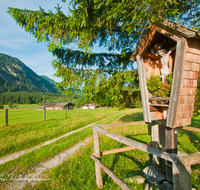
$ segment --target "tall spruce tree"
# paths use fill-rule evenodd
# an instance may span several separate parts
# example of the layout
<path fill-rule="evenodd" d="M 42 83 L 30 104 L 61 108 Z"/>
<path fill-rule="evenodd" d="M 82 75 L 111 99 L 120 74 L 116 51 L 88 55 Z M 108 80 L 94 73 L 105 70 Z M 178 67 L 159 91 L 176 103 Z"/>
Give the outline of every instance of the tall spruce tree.
<path fill-rule="evenodd" d="M 56 85 L 60 89 L 67 93 L 77 92 L 77 89 L 83 89 L 83 93 L 87 96 L 96 100 L 104 93 L 106 101 L 110 102 L 121 101 L 124 97 L 121 92 L 124 86 L 134 86 L 138 85 L 137 69 L 133 67 L 134 63 L 129 61 L 130 56 L 134 49 L 142 33 L 156 21 L 161 21 L 166 18 L 180 22 L 187 21 L 188 26 L 192 26 L 198 30 L 200 27 L 200 22 L 199 18 L 200 12 L 199 0 L 188 1 L 186 0 L 167 0 L 165 1 L 151 0 L 70 0 L 69 16 L 64 14 L 61 7 L 57 6 L 55 11 L 46 11 L 40 7 L 38 11 L 19 9 L 9 7 L 7 12 L 11 15 L 18 25 L 24 28 L 26 32 L 29 32 L 35 36 L 38 42 L 43 41 L 47 44 L 49 49 L 55 57 L 55 59 L 52 64 L 56 71 L 55 75 L 64 79 Z M 95 46 L 103 47 L 106 51 L 102 53 L 92 52 Z M 75 44 L 78 49 L 71 49 L 71 44 Z"/>

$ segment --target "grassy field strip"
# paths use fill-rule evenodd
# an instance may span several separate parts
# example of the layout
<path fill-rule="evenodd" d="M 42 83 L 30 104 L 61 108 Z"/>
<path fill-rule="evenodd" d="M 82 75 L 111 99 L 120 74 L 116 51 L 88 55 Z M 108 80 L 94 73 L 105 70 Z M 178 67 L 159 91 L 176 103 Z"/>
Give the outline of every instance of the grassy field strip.
<path fill-rule="evenodd" d="M 41 147 L 48 145 L 60 139 L 65 137 L 82 130 L 96 124 L 109 118 L 113 116 L 108 116 L 110 117 L 107 117 L 99 121 L 93 123 L 81 128 L 67 133 L 62 135 L 61 136 L 51 140 L 49 140 L 39 145 L 37 145 L 28 149 L 24 150 L 14 153 L 11 154 L 7 156 L 5 156 L 1 158 L 0 159 L 0 164 L 3 164 L 7 162 L 15 159 L 27 153 L 35 150 L 40 148 Z"/>
<path fill-rule="evenodd" d="M 39 121 L 43 121 L 44 116 L 44 112 L 43 110 L 31 109 L 9 109 L 8 112 L 8 124 L 11 125 L 22 123 L 27 123 Z M 46 110 L 46 121 L 50 119 L 61 119 L 65 118 L 65 110 Z M 90 110 L 83 109 L 79 109 L 79 114 L 80 116 L 87 115 L 87 114 L 92 115 L 104 112 L 108 112 L 111 110 L 107 109 L 96 109 L 95 111 L 90 109 Z M 0 126 L 3 125 L 1 126 L 5 125 L 5 110 L 0 110 Z M 71 110 L 67 110 L 67 115 L 68 119 L 70 117 L 77 116 L 77 109 L 73 109 Z M 88 112 L 89 110 L 89 114 Z"/>
<path fill-rule="evenodd" d="M 93 137 L 88 137 L 82 142 L 80 142 L 76 144 L 68 149 L 53 157 L 44 162 L 39 163 L 38 166 L 31 170 L 31 173 L 26 174 L 28 175 L 23 176 L 24 182 L 23 180 L 19 182 L 11 183 L 10 184 L 5 186 L 4 188 L 11 190 L 12 189 L 20 189 L 24 188 L 27 183 L 29 183 L 29 189 L 32 185 L 33 186 L 39 181 L 43 181 L 45 180 L 43 176 L 41 174 L 47 170 L 47 169 L 51 169 L 54 168 L 59 165 L 68 158 L 69 158 L 79 149 L 87 144 L 92 138 Z M 37 179 L 37 180 L 33 178 L 33 172 Z M 48 180 L 47 178 L 46 180 Z"/>
<path fill-rule="evenodd" d="M 125 113 L 119 118 L 117 118 L 117 119 L 112 121 L 112 123 L 120 123 L 118 122 L 122 123 L 122 121 L 120 121 L 120 119 L 127 115 L 130 115 L 130 113 L 135 114 L 133 113 L 140 112 L 142 113 L 142 109 L 136 108 L 138 109 L 134 109 L 134 110 L 135 111 L 131 110 Z M 143 118 L 142 119 L 143 121 Z"/>
<path fill-rule="evenodd" d="M 89 114 L 77 116 L 61 119 L 53 119 L 46 121 L 42 121 L 23 124 L 19 124 L 7 126 L 0 126 L 0 157 L 2 157 L 13 153 L 16 152 L 27 149 L 45 142 L 46 141 L 56 138 L 64 134 L 69 132 L 83 127 L 87 125 L 100 120 L 114 114 L 119 113 L 119 111 L 117 110 L 112 110 L 109 112 L 104 112 L 91 115 Z"/>
<path fill-rule="evenodd" d="M 30 189 L 35 189 L 40 190 L 41 188 L 46 189 L 67 189 L 72 190 L 76 189 L 91 190 L 98 190 L 96 184 L 94 163 L 90 157 L 93 152 L 93 140 L 91 139 L 87 144 L 75 152 L 73 156 L 68 158 L 65 162 L 63 162 L 58 166 L 52 169 L 45 172 L 45 178 L 51 181 L 42 181 L 38 184 Z M 132 177 L 138 175 L 142 175 L 144 168 L 149 165 L 149 154 L 138 150 L 128 151 L 128 152 L 103 156 L 101 160 L 105 165 L 109 168 L 120 178 L 121 178 L 124 182 L 125 178 Z M 145 125 L 140 125 L 136 126 L 130 126 L 113 128 L 111 129 L 113 132 L 121 134 L 125 136 L 132 134 L 138 140 L 142 139 L 145 143 L 150 142 L 151 138 L 148 134 L 148 127 Z M 120 143 L 103 135 L 100 135 L 101 150 L 106 150 L 118 148 L 125 146 Z M 108 190 L 121 190 L 118 186 L 108 175 L 103 172 L 104 184 L 103 189 Z M 129 184 L 133 189 L 144 190 L 143 184 L 132 183 L 134 184 Z M 26 186 L 29 187 L 29 184 Z"/>
<path fill-rule="evenodd" d="M 20 157 L 15 160 L 6 163 L 0 166 L 0 172 L 1 174 L 3 170 L 5 175 L 10 175 L 12 172 L 12 175 L 17 176 L 25 172 L 27 173 L 28 170 L 30 170 L 30 177 L 28 178 L 29 175 L 26 175 L 26 178 L 31 180 L 31 173 L 32 175 L 35 170 L 35 172 L 39 170 L 40 167 L 41 169 L 41 164 L 37 164 L 40 163 L 44 163 L 48 165 L 52 168 L 53 166 L 52 162 L 50 162 L 46 159 L 53 157 L 51 160 L 55 160 L 53 159 L 55 156 L 53 155 L 58 155 L 55 157 L 59 158 L 60 160 L 61 156 L 59 155 L 64 155 L 62 151 L 66 150 L 66 149 L 71 147 L 77 143 L 77 147 L 80 142 L 80 140 L 82 140 L 86 138 L 91 135 L 92 135 L 92 131 L 93 132 L 91 128 L 85 128 L 84 130 L 80 131 L 75 134 L 71 134 L 70 136 L 60 139 L 56 141 L 50 145 L 45 146 L 35 151 L 33 151 Z M 1 184 L 2 188 L 0 188 L 1 189 L 6 189 L 6 185 L 9 189 L 13 189 L 12 187 L 13 183 L 8 183 L 6 184 Z M 46 160 L 48 161 L 43 162 L 41 161 Z M 116 115 L 122 115 L 122 113 Z M 105 120 L 109 118 L 108 116 Z M 114 119 L 117 116 L 115 115 Z"/>

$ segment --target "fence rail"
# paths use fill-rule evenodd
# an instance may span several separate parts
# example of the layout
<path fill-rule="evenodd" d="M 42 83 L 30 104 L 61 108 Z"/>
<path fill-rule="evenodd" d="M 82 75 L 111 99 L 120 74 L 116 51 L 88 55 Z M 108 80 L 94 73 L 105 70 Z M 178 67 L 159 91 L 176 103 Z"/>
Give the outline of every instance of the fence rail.
<path fill-rule="evenodd" d="M 109 127 L 106 125 L 102 125 L 93 127 L 94 145 L 94 154 L 90 157 L 95 161 L 96 183 L 99 189 L 103 186 L 103 179 L 101 169 L 103 169 L 122 189 L 127 190 L 132 189 L 120 179 L 101 162 L 101 156 L 116 153 L 138 149 L 149 153 L 157 156 L 173 163 L 173 189 L 176 190 L 187 189 L 191 189 L 191 165 L 200 163 L 200 152 L 195 153 L 190 155 L 185 155 L 179 156 L 165 152 L 165 151 L 150 147 L 146 144 L 143 144 L 118 134 L 112 132 L 102 128 L 103 127 Z M 122 148 L 111 150 L 100 152 L 100 145 L 99 134 L 101 133 L 115 140 L 124 144 L 129 145 L 129 147 Z M 123 126 L 132 125 L 138 125 L 138 122 L 130 122 L 132 123 L 118 124 L 112 124 L 112 127 L 118 127 L 119 125 Z M 189 128 L 184 126 L 182 129 L 187 130 L 191 129 L 191 131 L 200 132 L 199 129 L 193 128 Z"/>
<path fill-rule="evenodd" d="M 48 110 L 28 109 L 7 109 L 7 108 L 4 110 L 0 110 L 0 126 L 5 125 L 10 125 L 22 123 L 27 123 L 41 121 L 46 121 L 50 119 L 60 119 L 69 118 L 74 116 L 89 115 L 99 114 L 106 111 L 108 111 L 111 109 L 99 108 L 95 110 L 96 109 L 87 109 L 89 110 L 79 108 L 68 110 Z"/>

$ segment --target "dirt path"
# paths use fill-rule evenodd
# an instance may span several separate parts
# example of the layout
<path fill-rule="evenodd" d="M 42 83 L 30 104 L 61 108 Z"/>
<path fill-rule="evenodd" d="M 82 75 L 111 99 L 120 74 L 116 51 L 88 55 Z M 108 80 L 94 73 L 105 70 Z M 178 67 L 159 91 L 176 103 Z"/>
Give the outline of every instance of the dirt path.
<path fill-rule="evenodd" d="M 110 117 L 112 116 L 110 116 L 105 118 L 88 125 L 79 129 L 69 132 L 51 140 L 49 140 L 41 144 L 35 146 L 28 149 L 13 153 L 8 155 L 1 158 L 0 159 L 0 164 L 3 164 L 7 162 L 15 159 L 25 154 L 38 149 L 42 147 L 50 144 L 60 139 L 70 135 L 74 133 L 78 132 L 86 128 L 90 127 L 94 125 L 98 122 L 102 121 L 109 118 Z"/>
<path fill-rule="evenodd" d="M 23 189 L 27 184 L 29 188 L 33 187 L 38 181 L 50 180 L 45 178 L 45 177 L 42 173 L 46 171 L 47 169 L 51 169 L 59 165 L 68 158 L 69 158 L 79 149 L 87 144 L 92 138 L 93 137 L 89 137 L 84 140 L 79 142 L 73 146 L 54 156 L 45 161 L 38 163 L 34 168 L 30 168 L 26 175 L 21 175 L 14 178 L 8 183 L 4 186 L 4 189 L 15 190 L 19 189 Z M 9 161 L 15 159 L 20 156 L 31 151 L 33 151 L 41 147 L 49 144 L 56 141 L 57 140 L 82 130 L 88 127 L 90 127 L 100 121 L 102 121 L 108 118 L 113 116 L 113 115 L 108 117 L 91 124 L 77 130 L 72 131 L 52 140 L 47 141 L 41 144 L 26 150 L 15 153 L 6 157 L 0 159 L 0 163 L 4 163 Z"/>
<path fill-rule="evenodd" d="M 38 181 L 49 180 L 44 178 L 46 177 L 42 176 L 42 172 L 46 171 L 47 169 L 51 169 L 59 165 L 68 158 L 69 158 L 80 148 L 86 145 L 92 138 L 93 137 L 88 137 L 90 138 L 87 138 L 82 142 L 77 143 L 77 144 L 70 148 L 58 154 L 44 162 L 42 162 L 38 164 L 33 168 L 30 170 L 28 174 L 22 177 L 23 176 L 19 176 L 15 178 L 8 184 L 4 187 L 4 189 L 13 190 L 20 189 L 24 188 L 27 183 L 29 187 L 31 187 L 35 185 Z"/>

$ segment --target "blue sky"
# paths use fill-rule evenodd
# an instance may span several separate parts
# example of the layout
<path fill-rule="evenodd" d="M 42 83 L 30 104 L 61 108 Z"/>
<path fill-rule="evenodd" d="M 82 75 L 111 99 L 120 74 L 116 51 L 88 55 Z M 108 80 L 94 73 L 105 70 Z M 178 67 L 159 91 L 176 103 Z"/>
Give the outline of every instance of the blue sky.
<path fill-rule="evenodd" d="M 55 10 L 54 7 L 56 7 L 58 2 L 61 7 L 63 7 L 62 10 L 65 13 L 67 13 L 68 3 L 64 3 L 60 0 L 20 0 L 0 0 L 0 52 L 17 58 L 39 75 L 45 75 L 51 78 L 57 82 L 62 80 L 53 76 L 55 71 L 51 65 L 53 58 L 50 52 L 48 52 L 47 46 L 43 43 L 37 43 L 37 39 L 19 27 L 8 13 L 6 13 L 9 6 L 16 8 L 24 9 L 24 8 L 32 10 L 39 10 L 39 5 L 46 10 Z"/>

